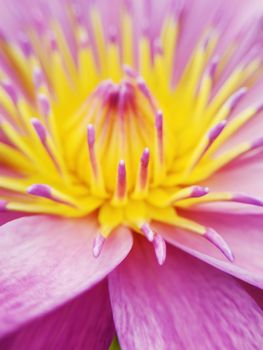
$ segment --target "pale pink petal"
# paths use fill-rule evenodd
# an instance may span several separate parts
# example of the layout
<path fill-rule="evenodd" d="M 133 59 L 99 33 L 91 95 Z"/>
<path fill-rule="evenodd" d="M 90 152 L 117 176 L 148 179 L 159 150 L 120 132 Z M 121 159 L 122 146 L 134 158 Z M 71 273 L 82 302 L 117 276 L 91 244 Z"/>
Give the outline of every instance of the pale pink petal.
<path fill-rule="evenodd" d="M 233 164 L 226 167 L 219 172 L 215 174 L 210 178 L 204 181 L 204 185 L 209 187 L 210 192 L 225 192 L 240 193 L 256 197 L 257 198 L 263 200 L 263 185 L 262 181 L 263 167 L 263 153 L 238 161 Z M 226 212 L 230 210 L 234 212 L 250 213 L 263 212 L 262 208 L 258 207 L 235 203 L 227 203 L 212 203 L 195 206 L 195 209 L 200 210 L 200 209 L 204 210 Z"/>
<path fill-rule="evenodd" d="M 87 349 L 108 350 L 110 344 L 114 336 L 115 331 L 112 316 L 108 293 L 107 281 L 105 280 L 86 292 L 69 302 L 48 314 L 33 321 L 23 327 L 17 332 L 0 341 L 0 349 L 5 350 L 57 350 L 61 349 L 66 350 L 80 350 Z"/>
<path fill-rule="evenodd" d="M 100 257 L 94 258 L 92 253 L 93 241 L 96 234 L 96 226 L 92 220 L 84 219 L 66 219 L 44 216 L 36 216 L 18 219 L 0 227 L 0 335 L 12 331 L 25 322 L 48 311 L 81 293 L 100 281 L 122 261 L 128 253 L 132 245 L 132 237 L 128 230 L 121 228 L 112 234 L 105 242 Z"/>
<path fill-rule="evenodd" d="M 189 350 L 204 349 L 260 349 L 263 343 L 263 313 L 257 304 L 242 287 L 236 279 L 170 246 L 168 248 L 167 260 L 161 268 L 157 263 L 151 246 L 146 240 L 138 239 L 131 254 L 126 259 L 109 277 L 109 286 L 114 320 L 121 348 L 125 350 L 140 349 L 160 350 L 165 349 L 185 349 Z"/>
<path fill-rule="evenodd" d="M 161 225 L 157 225 L 156 229 L 168 242 L 201 259 L 216 267 L 260 288 L 263 288 L 263 229 L 263 217 L 258 215 L 239 215 L 208 213 L 189 214 L 191 218 L 203 224 L 216 230 L 223 238 L 227 243 L 234 255 L 234 262 L 229 262 L 217 248 L 200 235 L 174 228 L 170 226 Z"/>

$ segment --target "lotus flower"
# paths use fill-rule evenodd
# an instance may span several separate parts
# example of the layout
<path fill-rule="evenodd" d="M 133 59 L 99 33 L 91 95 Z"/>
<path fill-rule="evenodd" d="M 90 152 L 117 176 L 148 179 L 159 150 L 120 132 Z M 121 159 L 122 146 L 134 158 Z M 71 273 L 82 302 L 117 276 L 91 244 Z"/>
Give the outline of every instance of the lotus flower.
<path fill-rule="evenodd" d="M 195 0 L 83 2 L 79 1 L 33 2 L 25 0 L 19 4 L 2 3 L 0 49 L 1 74 L 0 197 L 1 216 L 0 241 L 0 348 L 16 350 L 67 349 L 108 349 L 116 335 L 121 349 L 206 349 L 263 349 L 263 313 L 262 309 L 263 267 L 263 208 L 262 161 L 263 138 L 262 123 L 263 99 L 262 24 L 256 2 Z"/>

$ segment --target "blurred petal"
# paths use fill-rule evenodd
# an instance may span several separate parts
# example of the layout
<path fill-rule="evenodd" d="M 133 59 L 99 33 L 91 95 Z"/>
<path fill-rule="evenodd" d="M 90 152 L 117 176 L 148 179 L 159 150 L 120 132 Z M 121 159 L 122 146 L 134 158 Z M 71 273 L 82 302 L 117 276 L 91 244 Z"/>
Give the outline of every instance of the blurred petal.
<path fill-rule="evenodd" d="M 257 303 L 263 311 L 263 291 L 260 289 L 244 282 L 243 285 L 245 289 Z"/>
<path fill-rule="evenodd" d="M 26 214 L 19 212 L 13 212 L 5 211 L 7 212 L 0 213 L 0 226 L 3 225 L 8 222 L 24 216 L 26 216 Z"/>
<path fill-rule="evenodd" d="M 123 260 L 131 248 L 132 240 L 130 233 L 124 229 L 120 229 L 114 233 L 106 240 L 100 257 L 96 259 L 92 254 L 93 241 L 96 234 L 96 226 L 92 220 L 73 220 L 42 216 L 35 216 L 16 220 L 0 227 L 0 334 L 2 335 L 15 329 L 23 323 L 52 309 L 91 287 L 102 279 Z"/>
<path fill-rule="evenodd" d="M 194 350 L 198 348 L 197 344 L 201 344 L 202 349 L 259 349 L 263 342 L 263 313 L 256 303 L 246 292 L 235 279 L 174 248 L 169 245 L 167 261 L 161 268 L 157 263 L 150 245 L 144 241 L 138 240 L 129 256 L 109 277 L 110 294 L 113 311 L 113 315 L 120 344 L 122 349 L 154 349 L 158 350 L 172 348 Z"/>
<path fill-rule="evenodd" d="M 31 349 L 38 350 L 55 350 L 59 349 L 68 350 L 77 350 L 90 349 L 107 350 L 115 333 L 108 293 L 107 283 L 105 280 L 86 292 L 59 308 L 46 315 L 31 322 L 16 333 L 9 336 L 0 343 L 1 350 L 27 350 Z"/>
<path fill-rule="evenodd" d="M 199 235 L 162 225 L 158 225 L 157 231 L 170 243 L 212 265 L 239 278 L 260 288 L 263 288 L 263 234 L 262 230 L 263 224 L 263 217 L 258 215 L 239 215 L 208 213 L 197 213 L 190 216 L 205 225 L 214 229 L 221 235 L 228 244 L 234 255 L 235 259 L 233 263 L 226 260 L 219 250 Z"/>

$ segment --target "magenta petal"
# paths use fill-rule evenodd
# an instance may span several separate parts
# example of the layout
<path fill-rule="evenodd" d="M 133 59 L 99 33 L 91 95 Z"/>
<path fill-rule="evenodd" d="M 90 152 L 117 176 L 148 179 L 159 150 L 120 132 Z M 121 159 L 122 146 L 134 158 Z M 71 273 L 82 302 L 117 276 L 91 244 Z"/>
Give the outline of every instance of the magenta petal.
<path fill-rule="evenodd" d="M 54 308 L 89 288 L 101 280 L 121 262 L 131 249 L 132 243 L 132 237 L 128 230 L 122 228 L 112 234 L 106 241 L 101 256 L 95 259 L 92 253 L 93 243 L 96 232 L 96 225 L 90 220 L 73 220 L 42 216 L 35 216 L 16 220 L 0 227 L 0 336 L 15 329 L 21 324 Z"/>
<path fill-rule="evenodd" d="M 216 267 L 237 277 L 260 288 L 263 288 L 263 230 L 263 217 L 259 215 L 239 215 L 208 213 L 201 213 L 189 214 L 192 219 L 216 230 L 223 238 L 227 243 L 234 255 L 234 262 L 228 262 L 218 249 L 204 239 L 200 235 L 194 234 L 168 226 L 162 225 L 158 225 L 158 232 L 170 243 Z"/>
<path fill-rule="evenodd" d="M 236 279 L 168 245 L 167 260 L 163 266 L 158 266 L 151 245 L 145 240 L 138 239 L 132 251 L 125 261 L 114 270 L 109 277 L 109 286 L 114 320 L 121 348 L 126 350 L 141 349 L 161 350 L 166 349 L 185 349 L 189 350 L 204 349 L 260 349 L 263 343 L 263 313 L 257 304 L 243 288 Z"/>
<path fill-rule="evenodd" d="M 248 284 L 244 282 L 243 281 L 243 285 L 245 289 L 257 303 L 263 311 L 263 290 L 256 287 L 252 285 Z"/>
<path fill-rule="evenodd" d="M 44 350 L 78 350 L 89 349 L 108 350 L 110 344 L 114 336 L 115 332 L 108 293 L 107 281 L 104 280 L 88 291 L 48 314 L 35 320 L 21 328 L 18 332 L 9 336 L 0 343 L 1 350 Z"/>

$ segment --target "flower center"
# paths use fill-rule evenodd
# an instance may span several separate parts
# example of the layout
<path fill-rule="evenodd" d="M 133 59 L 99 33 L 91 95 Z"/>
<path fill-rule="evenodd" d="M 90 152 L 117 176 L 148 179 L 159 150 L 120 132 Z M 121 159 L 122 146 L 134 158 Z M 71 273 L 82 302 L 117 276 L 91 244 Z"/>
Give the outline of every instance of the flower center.
<path fill-rule="evenodd" d="M 163 144 L 163 116 L 161 111 L 157 110 L 154 100 L 144 82 L 141 78 L 128 78 L 121 81 L 118 85 L 109 80 L 101 83 L 91 95 L 89 99 L 87 115 L 81 124 L 85 128 L 88 124 L 87 133 L 88 154 L 89 162 L 89 177 L 91 181 L 92 193 L 95 195 L 103 192 L 102 187 L 113 195 L 113 203 L 125 203 L 128 196 L 132 195 L 143 197 L 147 191 L 149 183 L 158 182 L 164 171 L 165 166 Z"/>
<path fill-rule="evenodd" d="M 220 30 L 213 24 L 213 29 L 203 33 L 182 73 L 178 77 L 176 57 L 177 44 L 181 22 L 181 14 L 167 18 L 157 38 L 148 37 L 144 32 L 135 35 L 133 19 L 125 10 L 121 19 L 121 37 L 115 35 L 116 30 L 107 30 L 103 27 L 99 14 L 94 10 L 90 10 L 89 29 L 75 18 L 73 29 L 76 49 L 75 58 L 59 23 L 52 23 L 52 35 L 30 30 L 29 40 L 23 41 L 22 49 L 1 37 L 1 50 L 7 69 L 1 82 L 2 89 L 0 99 L 2 109 L 0 154 L 3 170 L 0 179 L 1 209 L 51 214 L 73 217 L 79 217 L 95 214 L 98 220 L 99 234 L 94 247 L 95 256 L 99 254 L 103 240 L 119 225 L 126 225 L 154 242 L 159 261 L 163 261 L 164 243 L 161 237 L 155 233 L 151 225 L 155 221 L 163 222 L 201 234 L 220 247 L 226 256 L 231 259 L 231 254 L 219 235 L 213 231 L 181 216 L 179 209 L 206 202 L 221 201 L 234 201 L 262 206 L 262 202 L 255 198 L 227 192 L 210 194 L 207 187 L 202 185 L 205 180 L 226 165 L 249 152 L 255 151 L 263 145 L 262 139 L 244 143 L 223 154 L 215 155 L 218 148 L 242 126 L 261 111 L 262 105 L 252 105 L 231 117 L 249 88 L 253 86 L 262 72 L 261 62 L 250 54 L 253 48 L 252 43 L 238 66 L 231 64 L 235 59 L 233 47 L 237 48 L 236 42 L 225 48 L 221 58 L 215 55 Z"/>

